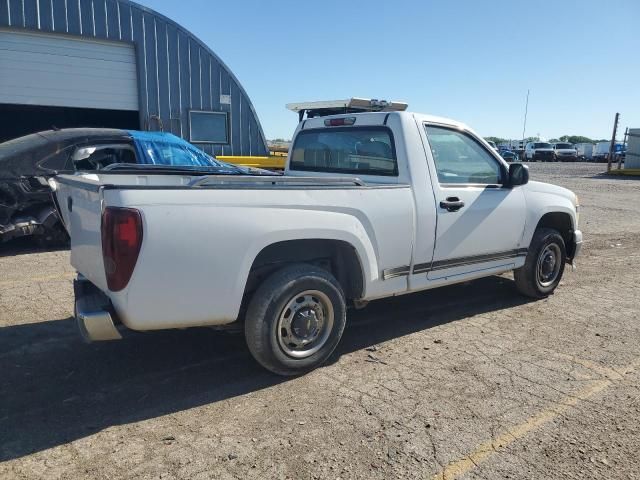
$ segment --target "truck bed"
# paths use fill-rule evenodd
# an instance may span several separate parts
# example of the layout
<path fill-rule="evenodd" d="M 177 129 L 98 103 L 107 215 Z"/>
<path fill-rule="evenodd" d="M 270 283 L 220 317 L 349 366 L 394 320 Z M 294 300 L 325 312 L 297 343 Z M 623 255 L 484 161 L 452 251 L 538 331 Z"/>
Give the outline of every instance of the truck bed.
<path fill-rule="evenodd" d="M 71 237 L 71 263 L 79 273 L 108 295 L 121 321 L 130 328 L 139 330 L 225 324 L 236 320 L 252 262 L 266 246 L 296 238 L 331 239 L 353 245 L 362 259 L 368 297 L 387 296 L 389 291 L 406 291 L 406 278 L 381 279 L 383 270 L 410 263 L 413 238 L 408 238 L 399 245 L 393 232 L 414 233 L 414 202 L 411 187 L 405 184 L 375 184 L 348 177 L 248 176 L 213 176 L 93 173 L 56 177 L 58 205 Z M 102 211 L 107 206 L 138 209 L 141 213 L 144 232 L 142 246 L 133 275 L 126 288 L 118 292 L 109 292 L 102 253 L 101 224 Z"/>
<path fill-rule="evenodd" d="M 73 175 L 61 175 L 56 178 L 56 182 L 60 184 L 72 185 L 77 188 L 96 191 L 102 187 L 106 189 L 156 188 L 176 188 L 180 189 L 193 188 L 261 188 L 335 188 L 377 186 L 374 184 L 367 184 L 358 178 L 338 177 L 271 176 L 213 175 L 186 175 L 181 173 L 171 174 L 133 174 L 129 171 L 119 173 L 89 173 Z"/>

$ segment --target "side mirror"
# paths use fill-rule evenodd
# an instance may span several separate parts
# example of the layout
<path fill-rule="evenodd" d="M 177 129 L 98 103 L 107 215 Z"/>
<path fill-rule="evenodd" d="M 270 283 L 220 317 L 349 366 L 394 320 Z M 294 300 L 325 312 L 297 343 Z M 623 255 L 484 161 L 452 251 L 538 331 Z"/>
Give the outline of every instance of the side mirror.
<path fill-rule="evenodd" d="M 524 165 L 520 163 L 511 163 L 509 166 L 509 186 L 511 187 L 528 184 L 529 179 L 529 171 L 528 166 Z"/>

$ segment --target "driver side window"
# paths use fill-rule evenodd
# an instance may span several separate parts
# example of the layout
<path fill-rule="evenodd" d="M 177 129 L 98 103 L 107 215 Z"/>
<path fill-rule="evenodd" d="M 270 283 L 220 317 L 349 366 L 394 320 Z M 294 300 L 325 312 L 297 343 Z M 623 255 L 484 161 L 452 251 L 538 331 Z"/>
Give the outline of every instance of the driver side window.
<path fill-rule="evenodd" d="M 462 132 L 448 128 L 425 125 L 426 131 L 436 168 L 439 182 L 443 184 L 503 184 L 502 169 L 498 161 L 491 155 L 477 142 L 469 136 Z"/>

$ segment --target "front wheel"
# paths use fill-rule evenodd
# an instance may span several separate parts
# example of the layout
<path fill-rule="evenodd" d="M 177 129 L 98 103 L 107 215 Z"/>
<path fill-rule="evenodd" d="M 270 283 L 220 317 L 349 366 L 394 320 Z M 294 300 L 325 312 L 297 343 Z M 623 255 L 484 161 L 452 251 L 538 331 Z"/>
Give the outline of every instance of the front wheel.
<path fill-rule="evenodd" d="M 535 232 L 529 248 L 524 266 L 513 271 L 516 286 L 520 293 L 533 298 L 543 298 L 553 293 L 562 278 L 566 261 L 566 252 L 564 240 L 558 231 L 550 228 L 539 228 Z"/>
<path fill-rule="evenodd" d="M 256 291 L 248 306 L 245 322 L 245 335 L 248 347 L 256 360 L 265 368 L 279 375 L 296 375 L 308 372 L 326 361 L 338 344 L 344 330 L 346 319 L 346 304 L 343 291 L 336 279 L 326 270 L 307 264 L 296 264 L 284 268 L 272 274 Z"/>

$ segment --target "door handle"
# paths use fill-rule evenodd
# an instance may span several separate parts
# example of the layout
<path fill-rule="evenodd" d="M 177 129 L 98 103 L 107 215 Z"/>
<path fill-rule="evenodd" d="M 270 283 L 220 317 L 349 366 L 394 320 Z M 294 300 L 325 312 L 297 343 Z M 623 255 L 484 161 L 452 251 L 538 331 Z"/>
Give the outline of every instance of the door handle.
<path fill-rule="evenodd" d="M 439 204 L 441 208 L 445 209 L 450 212 L 455 212 L 461 209 L 466 204 L 457 197 L 447 197 L 445 201 L 441 201 Z"/>

